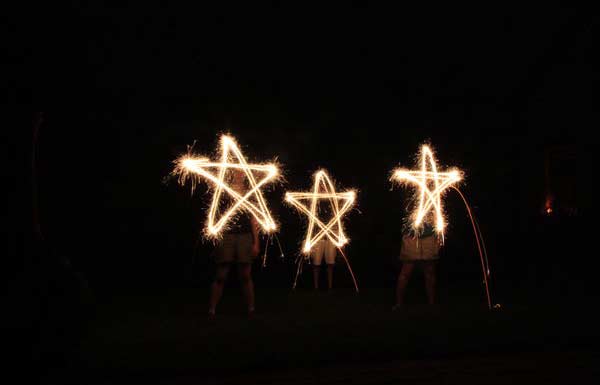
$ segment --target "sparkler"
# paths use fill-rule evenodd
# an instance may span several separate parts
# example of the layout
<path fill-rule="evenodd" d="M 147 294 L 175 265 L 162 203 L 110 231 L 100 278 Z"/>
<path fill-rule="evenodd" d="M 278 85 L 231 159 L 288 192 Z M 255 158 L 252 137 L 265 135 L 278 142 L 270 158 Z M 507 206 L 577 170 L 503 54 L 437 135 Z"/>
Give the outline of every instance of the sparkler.
<path fill-rule="evenodd" d="M 413 220 L 413 226 L 416 230 L 420 227 L 431 212 L 434 217 L 436 231 L 443 236 L 445 226 L 441 196 L 445 190 L 459 182 L 462 178 L 462 174 L 458 169 L 453 169 L 447 172 L 439 172 L 436 163 L 433 152 L 428 145 L 423 145 L 421 149 L 420 159 L 421 169 L 411 171 L 404 169 L 397 169 L 394 171 L 391 180 L 401 182 L 414 184 L 419 188 L 418 197 L 418 205 L 412 216 Z"/>
<path fill-rule="evenodd" d="M 221 161 L 212 161 L 205 157 L 200 157 L 189 154 L 182 156 L 175 161 L 174 174 L 179 176 L 179 183 L 183 185 L 189 179 L 192 184 L 192 193 L 200 178 L 206 179 L 215 186 L 204 233 L 209 237 L 217 238 L 238 211 L 246 211 L 254 217 L 264 232 L 269 233 L 274 232 L 277 227 L 269 211 L 261 190 L 264 185 L 275 180 L 279 173 L 275 164 L 248 164 L 233 137 L 223 134 L 220 139 Z M 248 182 L 249 188 L 243 195 L 231 187 L 226 181 L 226 172 L 230 169 L 239 170 L 244 173 Z M 227 193 L 232 199 L 234 203 L 223 213 L 219 213 L 219 208 L 223 192 Z M 261 173 L 263 178 L 257 178 L 255 173 Z M 216 174 L 208 170 L 217 169 Z"/>
<path fill-rule="evenodd" d="M 433 152 L 429 146 L 423 145 L 421 149 L 420 159 L 421 171 L 410 171 L 403 169 L 396 169 L 393 173 L 391 180 L 414 184 L 419 188 L 418 197 L 418 206 L 413 214 L 413 228 L 418 229 L 429 214 L 433 214 L 436 231 L 441 235 L 443 243 L 443 233 L 445 226 L 441 196 L 446 189 L 452 188 L 460 195 L 466 207 L 472 226 L 481 263 L 488 306 L 492 310 L 492 305 L 488 280 L 490 276 L 490 271 L 486 248 L 480 228 L 464 195 L 456 186 L 462 179 L 462 172 L 456 169 L 452 169 L 447 172 L 438 172 Z M 497 303 L 493 308 L 500 308 Z"/>
<path fill-rule="evenodd" d="M 357 292 L 358 292 L 358 287 L 350 265 L 342 249 L 343 246 L 349 241 L 344 232 L 342 218 L 353 205 L 356 198 L 356 192 L 352 190 L 339 193 L 335 191 L 335 187 L 325 170 L 320 170 L 315 173 L 314 177 L 313 192 L 286 192 L 286 201 L 308 217 L 308 224 L 306 236 L 303 244 L 302 251 L 305 255 L 305 259 L 308 259 L 313 246 L 322 239 L 326 238 L 330 241 L 337 247 L 344 259 L 349 269 Z M 325 199 L 329 202 L 332 218 L 326 223 L 320 219 L 318 213 L 318 202 Z M 302 261 L 298 261 L 298 268 L 293 288 L 295 288 L 297 279 L 302 265 Z M 308 204 L 302 203 L 309 200 Z"/>

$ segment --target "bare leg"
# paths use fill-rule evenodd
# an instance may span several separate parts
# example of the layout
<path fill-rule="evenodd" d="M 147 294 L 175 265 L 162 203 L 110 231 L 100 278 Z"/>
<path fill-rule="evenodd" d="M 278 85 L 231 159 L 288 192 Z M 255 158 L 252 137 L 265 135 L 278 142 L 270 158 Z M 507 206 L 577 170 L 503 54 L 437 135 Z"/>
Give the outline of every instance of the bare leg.
<path fill-rule="evenodd" d="M 251 264 L 247 263 L 239 263 L 238 266 L 238 273 L 240 281 L 242 288 L 243 294 L 246 300 L 248 311 L 250 313 L 254 311 L 255 306 L 254 287 L 252 278 L 251 273 Z"/>
<path fill-rule="evenodd" d="M 216 307 L 222 297 L 223 289 L 229 270 L 229 264 L 221 264 L 217 266 L 215 279 L 211 286 L 209 301 L 209 314 L 214 315 Z"/>
<path fill-rule="evenodd" d="M 313 280 L 314 288 L 316 291 L 319 287 L 319 279 L 320 269 L 320 265 L 313 265 Z"/>
<path fill-rule="evenodd" d="M 414 263 L 403 263 L 401 270 L 398 276 L 396 292 L 396 305 L 401 305 L 404 303 L 405 291 L 406 288 L 413 271 L 414 267 Z"/>
<path fill-rule="evenodd" d="M 330 290 L 332 289 L 333 277 L 333 272 L 334 264 L 327 264 L 327 271 L 328 285 L 328 289 Z"/>
<path fill-rule="evenodd" d="M 425 280 L 425 284 L 428 301 L 429 305 L 435 304 L 435 299 L 436 279 L 435 262 L 429 262 L 425 264 L 424 270 Z"/>

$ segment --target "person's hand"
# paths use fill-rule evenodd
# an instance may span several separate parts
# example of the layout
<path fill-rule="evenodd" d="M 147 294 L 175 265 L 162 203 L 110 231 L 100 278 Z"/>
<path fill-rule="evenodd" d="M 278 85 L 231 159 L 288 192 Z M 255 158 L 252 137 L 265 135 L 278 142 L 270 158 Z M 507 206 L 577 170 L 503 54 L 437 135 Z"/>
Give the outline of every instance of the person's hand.
<path fill-rule="evenodd" d="M 259 254 L 260 248 L 259 242 L 253 242 L 252 247 L 251 253 L 252 251 L 252 256 L 256 257 Z"/>

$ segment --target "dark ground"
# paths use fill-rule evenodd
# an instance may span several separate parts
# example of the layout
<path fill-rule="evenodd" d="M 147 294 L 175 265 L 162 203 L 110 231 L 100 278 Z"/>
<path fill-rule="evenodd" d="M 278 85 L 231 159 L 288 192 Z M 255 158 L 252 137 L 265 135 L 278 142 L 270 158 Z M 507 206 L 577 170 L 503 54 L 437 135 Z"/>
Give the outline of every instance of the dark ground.
<path fill-rule="evenodd" d="M 600 356 L 595 348 L 600 338 L 597 326 L 598 318 L 589 314 L 587 303 L 567 302 L 565 298 L 523 298 L 520 302 L 503 305 L 500 310 L 489 312 L 477 294 L 458 291 L 442 294 L 442 305 L 430 307 L 419 303 L 424 301 L 420 279 L 415 278 L 406 308 L 398 313 L 390 311 L 391 289 L 366 289 L 358 295 L 349 289 L 316 293 L 300 287 L 296 292 L 257 288 L 258 316 L 252 320 L 246 320 L 240 292 L 232 283 L 226 292 L 216 320 L 210 322 L 206 316 L 207 290 L 193 288 L 155 292 L 132 293 L 96 298 L 96 306 L 85 327 L 63 357 L 55 357 L 54 367 L 47 368 L 45 383 L 183 383 L 394 383 L 403 380 L 422 383 L 499 383 L 527 381 L 542 383 L 592 383 L 599 373 Z"/>
<path fill-rule="evenodd" d="M 88 291 L 72 270 L 59 264 L 59 255 L 42 249 L 37 267 L 19 286 L 13 285 L 15 302 L 7 305 L 16 312 L 6 314 L 18 345 L 25 346 L 28 362 L 25 373 L 50 384 L 255 383 L 397 383 L 402 380 L 421 383 L 443 382 L 472 384 L 513 382 L 554 383 L 593 383 L 598 376 L 600 331 L 595 306 L 598 297 L 594 279 L 596 262 L 581 241 L 579 226 L 563 226 L 557 228 L 540 226 L 540 239 L 529 234 L 530 247 L 508 241 L 491 249 L 493 303 L 501 304 L 500 310 L 487 310 L 477 255 L 459 254 L 452 244 L 468 245 L 449 236 L 439 263 L 438 288 L 440 306 L 426 307 L 422 273 L 416 271 L 410 283 L 406 309 L 392 313 L 394 279 L 397 269 L 391 250 L 387 258 L 357 242 L 348 251 L 362 291 L 356 295 L 346 269 L 339 265 L 335 272 L 336 289 L 331 293 L 310 291 L 310 269 L 305 270 L 294 293 L 290 289 L 293 276 L 293 252 L 279 260 L 276 248 L 270 248 L 267 268 L 254 264 L 258 317 L 247 321 L 235 271 L 230 276 L 215 322 L 206 318 L 208 288 L 215 268 L 203 250 L 176 271 L 170 263 L 172 255 L 159 255 L 176 279 L 169 280 L 141 264 L 137 270 L 127 261 L 113 265 L 115 271 L 92 275 Z M 114 260 L 129 257 L 123 252 L 108 257 Z M 135 256 L 159 258 L 158 252 Z M 504 255 L 506 264 L 498 264 Z"/>

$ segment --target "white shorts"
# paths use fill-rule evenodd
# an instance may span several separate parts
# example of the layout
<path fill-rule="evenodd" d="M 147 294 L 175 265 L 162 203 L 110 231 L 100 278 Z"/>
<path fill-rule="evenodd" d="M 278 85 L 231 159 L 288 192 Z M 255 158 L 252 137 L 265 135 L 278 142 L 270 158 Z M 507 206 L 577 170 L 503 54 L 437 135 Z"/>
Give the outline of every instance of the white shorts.
<path fill-rule="evenodd" d="M 321 264 L 324 257 L 326 264 L 334 264 L 337 252 L 337 248 L 330 240 L 326 239 L 322 239 L 314 245 L 310 256 L 313 265 L 318 266 L 322 265 Z"/>

